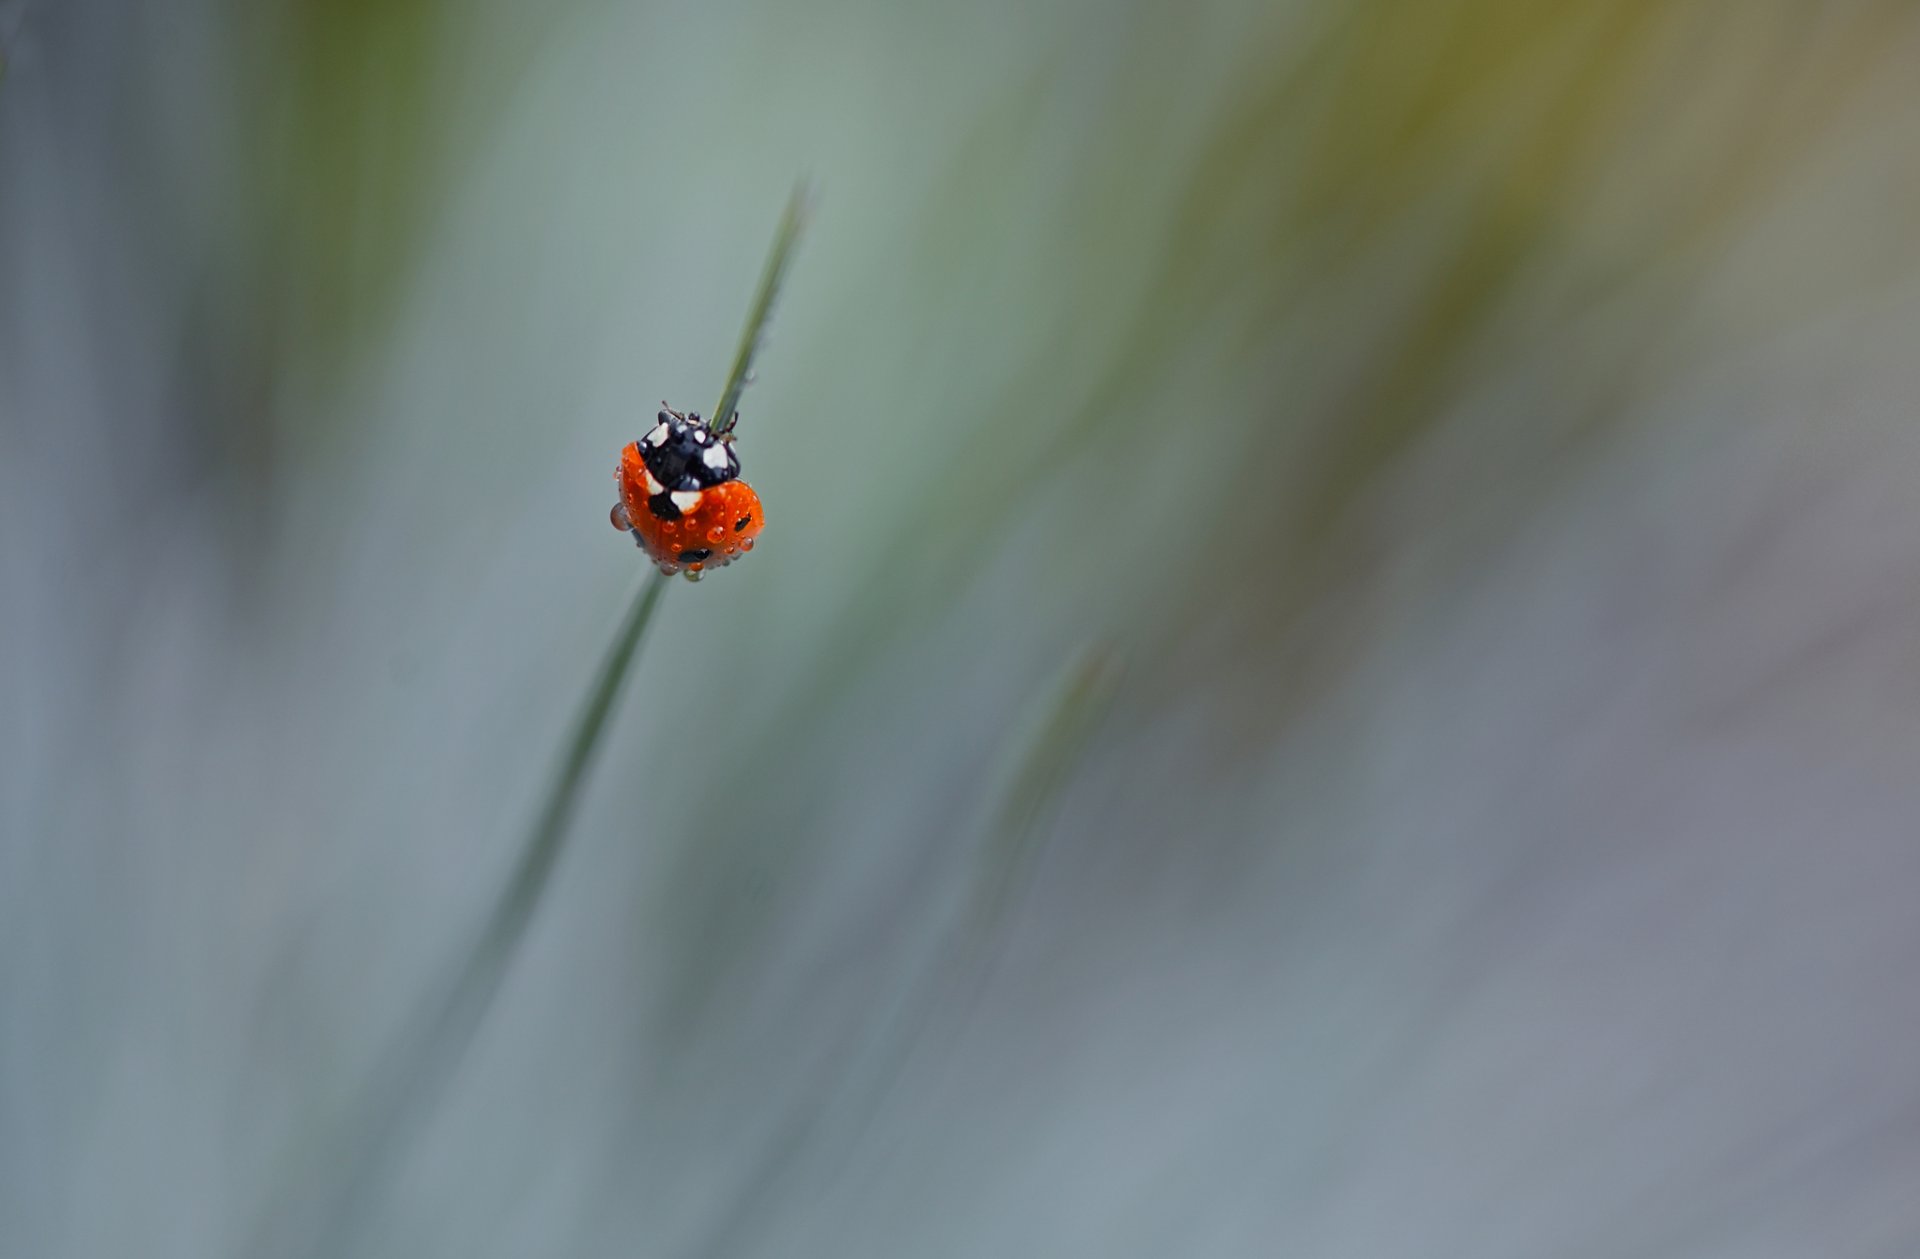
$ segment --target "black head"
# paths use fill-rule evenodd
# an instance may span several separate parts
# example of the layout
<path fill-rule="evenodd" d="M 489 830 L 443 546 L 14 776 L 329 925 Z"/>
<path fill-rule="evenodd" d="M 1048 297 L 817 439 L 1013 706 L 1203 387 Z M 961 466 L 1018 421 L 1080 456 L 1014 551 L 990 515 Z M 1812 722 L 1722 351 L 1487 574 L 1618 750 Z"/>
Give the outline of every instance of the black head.
<path fill-rule="evenodd" d="M 697 413 L 684 416 L 669 410 L 661 410 L 655 427 L 642 438 L 639 445 L 643 462 L 647 470 L 666 492 L 704 489 L 737 478 L 740 470 L 739 461 L 729 442 L 715 435 Z"/>

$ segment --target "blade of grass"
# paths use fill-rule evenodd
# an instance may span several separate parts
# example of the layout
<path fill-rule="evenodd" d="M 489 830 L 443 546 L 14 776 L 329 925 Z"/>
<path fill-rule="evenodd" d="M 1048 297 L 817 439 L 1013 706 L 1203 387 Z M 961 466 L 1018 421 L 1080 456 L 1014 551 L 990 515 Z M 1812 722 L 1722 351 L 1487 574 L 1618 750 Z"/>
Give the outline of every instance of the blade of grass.
<path fill-rule="evenodd" d="M 242 1253 L 252 1256 L 331 1256 L 346 1253 L 400 1153 L 453 1074 L 499 988 L 557 864 L 583 786 L 595 760 L 612 711 L 669 579 L 658 572 L 649 574 L 635 594 L 587 692 L 519 862 L 458 971 L 378 1065 L 345 1116 L 306 1154 L 305 1175 L 291 1177 L 288 1188 L 296 1203 L 271 1210 Z M 730 418 L 763 340 L 765 326 L 805 222 L 809 194 L 805 182 L 797 185 L 781 222 L 716 417 Z"/>
<path fill-rule="evenodd" d="M 762 347 L 771 313 L 797 245 L 805 227 L 811 203 L 811 189 L 804 179 L 796 185 L 786 206 L 749 313 L 727 382 L 711 418 L 711 424 L 717 434 L 730 433 L 734 426 L 734 411 L 749 380 L 752 363 Z"/>
<path fill-rule="evenodd" d="M 481 934 L 466 961 L 408 1047 L 396 1056 L 394 1083 L 385 1091 L 393 1094 L 394 1109 L 418 1105 L 430 1091 L 429 1079 L 442 1083 L 494 997 L 556 867 L 584 783 L 594 763 L 612 711 L 670 578 L 654 571 L 641 581 L 588 689 L 537 820 L 514 871 L 483 924 Z"/>
<path fill-rule="evenodd" d="M 499 988 L 555 868 L 583 786 L 594 763 L 610 716 L 670 578 L 650 572 L 634 595 L 586 693 L 532 831 L 511 877 L 482 923 L 479 937 L 459 970 L 376 1065 L 346 1113 L 306 1155 L 301 1174 L 289 1178 L 290 1200 L 281 1202 L 242 1252 L 257 1259 L 349 1254 L 398 1159 L 450 1080 Z"/>
<path fill-rule="evenodd" d="M 643 580 L 603 660 L 576 720 L 560 766 L 516 871 L 495 907 L 488 926 L 456 990 L 483 1007 L 523 932 L 556 864 L 582 786 L 594 762 L 607 721 L 669 579 L 655 571 Z"/>

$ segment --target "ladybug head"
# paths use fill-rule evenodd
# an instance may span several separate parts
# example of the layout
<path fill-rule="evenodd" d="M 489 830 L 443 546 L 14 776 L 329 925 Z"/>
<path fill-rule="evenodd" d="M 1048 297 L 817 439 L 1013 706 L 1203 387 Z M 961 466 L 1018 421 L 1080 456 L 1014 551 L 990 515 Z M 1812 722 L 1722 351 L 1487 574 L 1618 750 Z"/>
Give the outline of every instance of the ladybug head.
<path fill-rule="evenodd" d="M 740 464 L 728 437 L 718 436 L 698 414 L 683 415 L 668 408 L 659 411 L 656 425 L 638 442 L 642 459 L 651 476 L 668 491 L 690 491 L 706 489 L 739 477 Z"/>

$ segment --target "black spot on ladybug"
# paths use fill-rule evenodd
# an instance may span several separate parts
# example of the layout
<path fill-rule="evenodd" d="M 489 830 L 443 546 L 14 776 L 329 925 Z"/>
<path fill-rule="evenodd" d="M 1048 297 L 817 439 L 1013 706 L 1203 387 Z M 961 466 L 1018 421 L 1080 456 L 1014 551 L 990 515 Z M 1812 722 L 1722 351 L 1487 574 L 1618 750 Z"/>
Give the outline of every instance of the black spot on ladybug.
<path fill-rule="evenodd" d="M 751 522 L 751 514 L 740 518 L 733 526 L 735 532 L 743 531 Z"/>
<path fill-rule="evenodd" d="M 692 563 L 706 560 L 712 553 L 710 549 L 701 548 L 681 550 L 677 557 L 679 563 Z"/>
<path fill-rule="evenodd" d="M 682 514 L 678 506 L 674 504 L 670 493 L 663 492 L 650 496 L 647 500 L 648 510 L 657 518 L 663 520 L 675 520 L 680 518 Z"/>

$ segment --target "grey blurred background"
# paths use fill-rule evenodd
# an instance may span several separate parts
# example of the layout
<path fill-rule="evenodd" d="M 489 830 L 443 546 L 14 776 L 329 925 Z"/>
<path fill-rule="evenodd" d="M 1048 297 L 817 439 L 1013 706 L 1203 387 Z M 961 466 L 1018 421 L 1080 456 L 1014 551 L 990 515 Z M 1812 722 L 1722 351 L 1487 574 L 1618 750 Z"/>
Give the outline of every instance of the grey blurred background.
<path fill-rule="evenodd" d="M 6 0 L 0 10 L 0 1245 L 8 1259 L 251 1256 L 1860 1257 L 1920 1254 L 1920 416 L 1920 14 L 1894 0 L 1277 0 L 1273 3 L 494 0 Z M 820 202 L 743 412 L 741 454 L 770 522 L 749 562 L 667 594 L 557 871 L 485 1017 L 393 1107 L 370 1084 L 466 954 L 516 860 L 582 691 L 642 566 L 606 522 L 615 456 L 658 406 L 712 404 L 788 186 L 806 173 Z M 993 839 L 1063 676 L 1093 658 L 1112 687 L 1013 851 Z"/>

